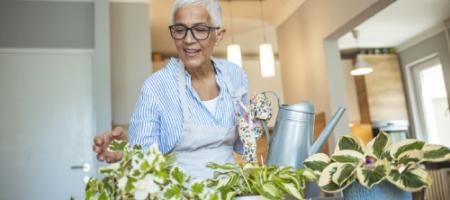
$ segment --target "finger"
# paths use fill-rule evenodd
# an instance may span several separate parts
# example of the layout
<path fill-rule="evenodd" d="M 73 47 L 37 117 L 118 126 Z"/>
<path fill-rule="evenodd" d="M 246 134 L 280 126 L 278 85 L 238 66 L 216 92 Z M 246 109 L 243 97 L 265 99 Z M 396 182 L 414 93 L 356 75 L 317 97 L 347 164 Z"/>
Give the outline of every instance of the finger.
<path fill-rule="evenodd" d="M 112 136 L 115 138 L 121 138 L 123 134 L 124 130 L 122 127 L 119 126 L 115 128 L 112 130 Z"/>
<path fill-rule="evenodd" d="M 100 154 L 99 155 L 98 153 L 97 158 L 99 161 L 104 161 L 105 159 L 104 155 Z"/>
<path fill-rule="evenodd" d="M 104 151 L 103 150 L 102 148 L 98 146 L 94 146 L 93 148 L 94 152 L 98 153 L 96 154 L 100 154 Z"/>
<path fill-rule="evenodd" d="M 101 135 L 97 135 L 94 139 L 94 143 L 97 145 L 102 145 L 104 142 L 103 134 Z"/>
<path fill-rule="evenodd" d="M 123 156 L 122 152 L 109 152 L 107 153 L 106 154 L 106 161 L 109 163 L 117 162 L 117 161 L 121 160 Z"/>

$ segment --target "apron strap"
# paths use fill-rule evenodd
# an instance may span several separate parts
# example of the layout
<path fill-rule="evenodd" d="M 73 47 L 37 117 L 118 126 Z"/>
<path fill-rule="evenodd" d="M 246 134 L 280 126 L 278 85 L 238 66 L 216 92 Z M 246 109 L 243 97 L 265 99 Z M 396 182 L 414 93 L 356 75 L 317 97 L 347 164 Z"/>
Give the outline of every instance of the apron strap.
<path fill-rule="evenodd" d="M 189 112 L 186 94 L 185 72 L 184 65 L 181 61 L 178 61 L 179 67 L 179 81 L 178 79 L 179 87 L 179 93 L 182 111 L 183 113 L 184 123 L 188 121 L 189 119 Z"/>

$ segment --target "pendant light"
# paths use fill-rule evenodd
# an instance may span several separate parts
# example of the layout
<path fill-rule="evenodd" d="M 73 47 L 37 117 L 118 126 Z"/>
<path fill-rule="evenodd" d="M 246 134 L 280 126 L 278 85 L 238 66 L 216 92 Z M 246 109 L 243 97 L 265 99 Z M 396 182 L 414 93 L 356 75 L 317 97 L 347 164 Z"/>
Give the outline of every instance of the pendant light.
<path fill-rule="evenodd" d="M 351 75 L 355 76 L 366 75 L 372 72 L 373 72 L 373 68 L 366 62 L 364 61 L 363 54 L 359 53 L 358 53 L 356 57 L 356 61 L 354 67 L 350 73 Z M 359 32 L 356 30 L 352 30 L 352 34 L 354 38 L 356 41 L 356 47 L 359 48 L 358 42 Z"/>
<path fill-rule="evenodd" d="M 275 63 L 272 45 L 271 44 L 267 42 L 265 30 L 264 19 L 263 7 L 262 0 L 260 0 L 260 6 L 262 26 L 263 37 L 263 41 L 264 43 L 259 46 L 259 48 L 260 54 L 259 52 L 260 60 L 260 65 L 261 73 L 262 77 L 273 77 L 275 74 Z"/>
<path fill-rule="evenodd" d="M 233 23 L 231 7 L 231 1 L 228 1 L 229 9 L 230 22 L 231 38 L 231 44 L 227 46 L 227 60 L 236 64 L 242 67 L 242 61 L 241 50 L 240 45 L 235 43 L 234 38 L 233 27 Z"/>

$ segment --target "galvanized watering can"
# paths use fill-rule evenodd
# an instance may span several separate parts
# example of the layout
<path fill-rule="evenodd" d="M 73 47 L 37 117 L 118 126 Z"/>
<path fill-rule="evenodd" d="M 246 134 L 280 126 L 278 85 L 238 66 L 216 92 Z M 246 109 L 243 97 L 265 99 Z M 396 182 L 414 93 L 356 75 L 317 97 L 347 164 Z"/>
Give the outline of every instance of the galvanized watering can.
<path fill-rule="evenodd" d="M 313 104 L 307 101 L 300 102 L 292 105 L 280 104 L 279 97 L 273 92 L 262 92 L 265 94 L 273 94 L 277 99 L 279 109 L 272 135 L 269 141 L 269 148 L 266 163 L 281 166 L 291 166 L 297 169 L 302 168 L 303 161 L 309 156 L 319 152 L 321 148 L 325 143 L 327 139 L 332 132 L 337 123 L 343 114 L 345 109 L 341 107 L 334 115 L 315 142 L 312 141 L 314 124 L 315 110 Z"/>

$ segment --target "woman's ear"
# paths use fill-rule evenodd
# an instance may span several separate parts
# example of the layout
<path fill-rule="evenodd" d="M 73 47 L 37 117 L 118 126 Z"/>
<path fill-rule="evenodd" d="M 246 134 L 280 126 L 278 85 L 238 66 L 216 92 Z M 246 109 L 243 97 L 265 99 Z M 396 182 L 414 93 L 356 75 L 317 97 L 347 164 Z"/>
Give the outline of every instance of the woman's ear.
<path fill-rule="evenodd" d="M 224 36 L 226 32 L 226 29 L 222 28 L 221 28 L 217 30 L 216 31 L 216 39 L 215 46 L 218 46 L 223 39 Z"/>

